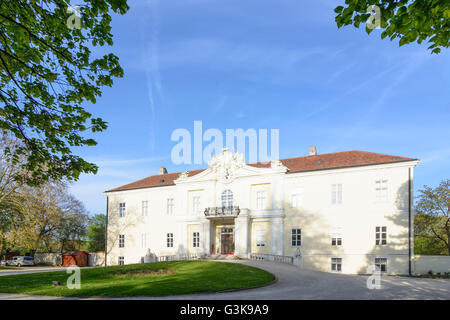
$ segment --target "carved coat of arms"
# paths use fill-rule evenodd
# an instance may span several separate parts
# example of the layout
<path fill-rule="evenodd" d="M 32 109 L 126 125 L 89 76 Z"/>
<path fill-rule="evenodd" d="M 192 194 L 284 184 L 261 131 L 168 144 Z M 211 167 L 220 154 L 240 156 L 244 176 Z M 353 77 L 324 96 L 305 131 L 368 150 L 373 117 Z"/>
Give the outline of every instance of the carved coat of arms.
<path fill-rule="evenodd" d="M 218 179 L 223 182 L 228 183 L 232 181 L 236 176 L 236 171 L 244 166 L 245 164 L 244 156 L 242 154 L 230 152 L 226 147 L 220 155 L 214 155 L 209 164 L 211 171 L 215 173 Z"/>

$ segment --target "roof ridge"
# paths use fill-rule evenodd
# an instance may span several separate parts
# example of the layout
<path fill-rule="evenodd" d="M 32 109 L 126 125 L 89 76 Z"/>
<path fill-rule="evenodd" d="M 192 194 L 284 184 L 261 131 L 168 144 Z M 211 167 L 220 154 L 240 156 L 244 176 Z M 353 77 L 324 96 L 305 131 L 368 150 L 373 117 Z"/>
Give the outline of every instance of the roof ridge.
<path fill-rule="evenodd" d="M 336 152 L 279 159 L 282 162 L 289 162 L 283 164 L 288 167 L 290 172 L 311 171 L 317 170 L 339 168 L 357 166 L 382 164 L 405 161 L 413 161 L 418 159 L 373 152 L 358 150 L 349 150 Z M 174 185 L 175 176 L 187 171 L 196 174 L 208 169 L 206 167 L 201 169 L 188 170 L 177 172 L 152 175 L 144 178 L 118 187 L 107 191 L 117 191 L 143 188 L 150 187 Z M 271 160 L 262 162 L 246 163 L 246 165 L 255 166 L 265 165 L 269 164 Z M 328 156 L 324 162 L 319 163 L 311 159 L 316 159 L 324 156 Z M 362 156 L 345 156 L 356 153 Z M 385 159 L 386 156 L 391 159 Z M 328 157 L 333 155 L 336 157 Z M 297 162 L 292 160 L 298 160 Z M 308 159 L 313 161 L 308 161 Z"/>

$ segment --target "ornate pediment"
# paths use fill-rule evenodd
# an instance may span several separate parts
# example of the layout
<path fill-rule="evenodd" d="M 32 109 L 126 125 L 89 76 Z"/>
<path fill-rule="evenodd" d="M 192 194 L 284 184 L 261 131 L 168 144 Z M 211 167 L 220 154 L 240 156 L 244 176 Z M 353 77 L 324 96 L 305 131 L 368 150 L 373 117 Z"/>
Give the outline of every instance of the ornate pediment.
<path fill-rule="evenodd" d="M 277 173 L 284 173 L 289 170 L 278 160 L 274 160 L 267 163 L 267 166 L 262 167 L 250 166 L 245 163 L 244 155 L 237 152 L 231 152 L 225 147 L 222 154 L 217 154 L 213 156 L 209 163 L 209 168 L 197 174 L 189 176 L 189 172 L 187 171 L 181 173 L 175 181 L 176 184 L 181 183 L 185 183 L 205 181 L 216 180 L 225 183 L 230 183 L 239 177 L 263 175 Z"/>
<path fill-rule="evenodd" d="M 223 182 L 228 183 L 234 180 L 237 171 L 246 165 L 245 162 L 244 157 L 242 154 L 235 152 L 236 153 L 231 152 L 225 147 L 222 154 L 214 155 L 209 163 L 209 167 L 212 173 L 216 175 L 217 179 Z"/>

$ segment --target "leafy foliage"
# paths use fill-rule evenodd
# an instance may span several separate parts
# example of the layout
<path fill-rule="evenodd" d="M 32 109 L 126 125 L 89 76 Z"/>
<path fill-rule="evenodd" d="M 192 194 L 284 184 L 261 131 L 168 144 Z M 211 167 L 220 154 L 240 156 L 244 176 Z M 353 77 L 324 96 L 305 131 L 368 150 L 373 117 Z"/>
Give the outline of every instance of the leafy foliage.
<path fill-rule="evenodd" d="M 85 0 L 80 8 L 80 28 L 69 28 L 70 22 L 78 17 L 68 10 L 70 0 L 2 0 L 0 4 L 0 129 L 10 132 L 24 143 L 14 150 L 6 150 L 6 154 L 14 161 L 26 154 L 27 160 L 23 167 L 31 173 L 25 182 L 30 185 L 37 185 L 49 180 L 64 178 L 75 181 L 81 173 L 97 172 L 97 166 L 72 153 L 72 147 L 89 146 L 95 145 L 96 141 L 81 134 L 87 131 L 98 132 L 106 129 L 107 125 L 102 119 L 93 117 L 83 106 L 87 103 L 94 103 L 101 94 L 101 87 L 113 85 L 113 78 L 123 76 L 123 71 L 116 56 L 112 54 L 94 57 L 91 51 L 93 46 L 113 45 L 110 12 L 125 14 L 129 8 L 125 0 Z"/>
<path fill-rule="evenodd" d="M 74 243 L 78 243 L 78 248 L 81 242 L 81 238 L 86 234 L 87 218 L 83 204 L 69 193 L 67 185 L 61 182 L 48 182 L 38 188 L 25 186 L 18 192 L 21 202 L 17 209 L 20 214 L 15 217 L 14 222 L 6 236 L 8 243 L 13 247 L 22 247 L 30 249 L 33 251 L 48 252 L 56 251 L 73 250 Z"/>
<path fill-rule="evenodd" d="M 91 219 L 87 230 L 88 244 L 88 250 L 92 252 L 105 251 L 106 237 L 106 222 L 107 224 L 106 216 L 102 214 L 96 214 Z"/>
<path fill-rule="evenodd" d="M 432 53 L 439 53 L 442 48 L 448 48 L 450 45 L 450 1 L 445 0 L 355 0 L 345 0 L 345 6 L 339 6 L 334 9 L 337 14 L 335 18 L 338 27 L 354 24 L 358 29 L 361 23 L 365 23 L 372 14 L 366 12 L 370 6 L 375 5 L 379 7 L 381 12 L 380 27 L 385 30 L 381 34 L 381 38 L 389 37 L 392 40 L 398 37 L 400 46 L 414 42 L 421 44 L 424 40 L 427 40 Z M 366 25 L 366 31 L 369 35 L 373 30 Z"/>
<path fill-rule="evenodd" d="M 430 238 L 418 236 L 416 236 L 414 240 L 414 253 L 418 255 L 447 255 L 448 253 L 444 243 L 438 239 L 434 238 Z"/>
<path fill-rule="evenodd" d="M 433 189 L 427 186 L 424 186 L 423 190 L 420 190 L 419 200 L 416 206 L 417 213 L 414 219 L 415 223 L 415 235 L 425 238 L 438 240 L 447 250 L 447 252 L 450 256 L 450 178 L 441 182 L 439 186 Z"/>

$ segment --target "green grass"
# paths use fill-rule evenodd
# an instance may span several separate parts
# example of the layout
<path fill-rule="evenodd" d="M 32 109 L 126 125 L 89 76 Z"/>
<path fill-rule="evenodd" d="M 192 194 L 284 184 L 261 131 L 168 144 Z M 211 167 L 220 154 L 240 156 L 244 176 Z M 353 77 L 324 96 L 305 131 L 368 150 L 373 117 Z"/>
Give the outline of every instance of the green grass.
<path fill-rule="evenodd" d="M 214 292 L 232 289 L 237 289 L 263 285 L 269 283 L 275 279 L 273 275 L 261 269 L 234 263 L 207 261 L 174 261 L 172 262 L 160 262 L 88 269 L 81 269 L 81 289 L 68 289 L 66 285 L 67 279 L 70 275 L 65 272 L 52 272 L 5 276 L 0 276 L 0 292 L 58 296 L 160 296 L 207 292 Z M 51 281 L 59 281 L 62 286 L 54 286 Z"/>

